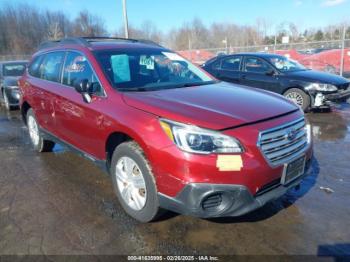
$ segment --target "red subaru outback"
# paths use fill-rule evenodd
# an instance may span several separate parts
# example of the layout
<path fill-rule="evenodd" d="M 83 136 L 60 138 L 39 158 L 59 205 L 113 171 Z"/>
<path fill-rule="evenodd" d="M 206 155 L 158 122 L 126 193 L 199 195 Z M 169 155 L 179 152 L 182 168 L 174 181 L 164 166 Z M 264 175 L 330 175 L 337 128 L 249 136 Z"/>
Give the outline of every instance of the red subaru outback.
<path fill-rule="evenodd" d="M 21 98 L 21 112 L 28 127 L 31 141 L 38 152 L 50 151 L 58 143 L 65 145 L 107 169 L 111 175 L 115 192 L 122 206 L 129 215 L 142 222 L 150 221 L 156 217 L 160 209 L 168 209 L 179 213 L 202 217 L 237 216 L 247 213 L 284 194 L 289 188 L 297 186 L 305 175 L 312 153 L 310 132 L 302 113 L 296 106 L 279 95 L 218 81 L 177 54 L 154 43 L 139 40 L 103 38 L 67 38 L 60 41 L 44 43 L 34 55 L 28 70 L 20 80 Z"/>

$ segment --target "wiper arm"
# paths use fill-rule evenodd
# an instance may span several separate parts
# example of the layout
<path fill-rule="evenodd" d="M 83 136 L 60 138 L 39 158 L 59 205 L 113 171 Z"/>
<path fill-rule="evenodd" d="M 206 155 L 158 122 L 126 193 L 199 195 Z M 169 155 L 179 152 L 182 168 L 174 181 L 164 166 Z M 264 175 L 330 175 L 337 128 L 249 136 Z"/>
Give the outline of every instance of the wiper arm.
<path fill-rule="evenodd" d="M 221 81 L 208 81 L 206 82 L 199 82 L 185 83 L 173 85 L 163 86 L 153 86 L 135 87 L 122 87 L 118 88 L 118 90 L 123 91 L 151 91 L 165 89 L 169 89 L 180 88 L 196 86 L 207 85 L 219 82 Z"/>
<path fill-rule="evenodd" d="M 220 81 L 209 81 L 207 82 L 200 82 L 186 83 L 175 86 L 175 88 L 188 87 L 197 86 L 206 85 L 213 84 L 218 82 Z"/>

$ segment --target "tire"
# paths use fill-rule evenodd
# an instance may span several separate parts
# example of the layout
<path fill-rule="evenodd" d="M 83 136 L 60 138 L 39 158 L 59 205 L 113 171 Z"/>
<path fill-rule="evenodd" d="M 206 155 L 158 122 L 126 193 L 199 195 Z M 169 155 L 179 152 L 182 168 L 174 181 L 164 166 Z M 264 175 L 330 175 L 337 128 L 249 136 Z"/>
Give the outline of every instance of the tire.
<path fill-rule="evenodd" d="M 55 145 L 55 143 L 49 140 L 44 139 L 40 133 L 40 129 L 32 109 L 29 109 L 27 113 L 26 118 L 28 129 L 31 141 L 36 151 L 41 152 L 51 152 L 53 148 Z"/>
<path fill-rule="evenodd" d="M 292 88 L 288 90 L 283 94 L 287 99 L 288 99 L 293 102 L 297 105 L 302 108 L 304 112 L 307 112 L 310 107 L 310 96 L 300 89 L 298 88 Z"/>
<path fill-rule="evenodd" d="M 144 223 L 154 220 L 161 214 L 155 180 L 150 166 L 142 150 L 137 143 L 133 141 L 125 142 L 116 147 L 112 157 L 111 166 L 111 174 L 113 183 L 113 187 L 119 201 L 126 213 L 133 218 Z"/>

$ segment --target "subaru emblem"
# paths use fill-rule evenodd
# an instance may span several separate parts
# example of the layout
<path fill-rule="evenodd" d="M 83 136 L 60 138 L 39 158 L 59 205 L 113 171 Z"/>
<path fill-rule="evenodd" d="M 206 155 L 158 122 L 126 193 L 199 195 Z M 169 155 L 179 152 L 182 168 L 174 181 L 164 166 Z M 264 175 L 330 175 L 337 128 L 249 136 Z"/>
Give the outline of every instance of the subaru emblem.
<path fill-rule="evenodd" d="M 297 134 L 297 129 L 296 131 L 293 127 L 293 129 L 289 129 L 286 133 L 286 136 L 285 137 L 289 140 L 294 140 Z"/>

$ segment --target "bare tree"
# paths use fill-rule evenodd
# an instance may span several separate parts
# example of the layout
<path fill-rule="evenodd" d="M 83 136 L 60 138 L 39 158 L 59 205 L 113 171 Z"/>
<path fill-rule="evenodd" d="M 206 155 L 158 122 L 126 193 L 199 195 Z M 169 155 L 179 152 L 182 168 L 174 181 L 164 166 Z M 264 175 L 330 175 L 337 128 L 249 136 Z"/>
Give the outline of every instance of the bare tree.
<path fill-rule="evenodd" d="M 79 36 L 100 36 L 106 34 L 106 31 L 104 26 L 104 22 L 97 16 L 93 15 L 86 10 L 85 11 L 81 11 L 78 16 L 75 20 L 73 26 L 73 34 Z"/>
<path fill-rule="evenodd" d="M 103 20 L 100 18 L 85 11 L 80 12 L 77 18 L 72 21 L 62 12 L 55 12 L 46 10 L 42 11 L 32 6 L 25 4 L 7 4 L 0 8 L 0 54 L 28 54 L 34 51 L 40 43 L 46 40 L 56 40 L 68 36 L 97 36 L 104 35 L 106 32 Z"/>

